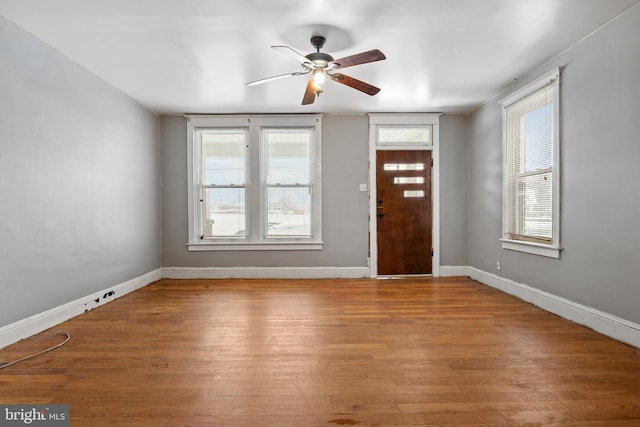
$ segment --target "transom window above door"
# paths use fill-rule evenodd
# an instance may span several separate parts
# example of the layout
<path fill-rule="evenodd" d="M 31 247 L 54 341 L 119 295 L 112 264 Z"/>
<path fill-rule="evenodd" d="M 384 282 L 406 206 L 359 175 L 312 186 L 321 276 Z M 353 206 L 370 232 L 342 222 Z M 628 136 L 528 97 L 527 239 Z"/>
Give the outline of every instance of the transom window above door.
<path fill-rule="evenodd" d="M 377 134 L 377 145 L 382 146 L 427 146 L 432 145 L 431 126 L 427 125 L 428 126 L 379 126 Z"/>

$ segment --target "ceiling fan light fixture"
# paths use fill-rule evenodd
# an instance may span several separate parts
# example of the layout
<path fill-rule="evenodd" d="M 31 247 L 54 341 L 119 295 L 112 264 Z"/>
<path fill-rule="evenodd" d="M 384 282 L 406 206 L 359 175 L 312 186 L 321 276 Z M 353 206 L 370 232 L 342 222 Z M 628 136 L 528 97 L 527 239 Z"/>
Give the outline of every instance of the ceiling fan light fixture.
<path fill-rule="evenodd" d="M 313 79 L 315 84 L 319 87 L 325 82 L 326 78 L 325 72 L 323 68 L 318 68 L 313 71 Z"/>

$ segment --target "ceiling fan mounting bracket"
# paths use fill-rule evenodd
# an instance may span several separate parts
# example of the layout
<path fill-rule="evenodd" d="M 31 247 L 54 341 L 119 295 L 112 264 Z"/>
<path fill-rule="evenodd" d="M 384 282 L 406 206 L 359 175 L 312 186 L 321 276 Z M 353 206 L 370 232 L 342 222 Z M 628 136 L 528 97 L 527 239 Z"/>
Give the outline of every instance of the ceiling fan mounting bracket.
<path fill-rule="evenodd" d="M 312 45 L 316 50 L 318 52 L 321 50 L 324 45 L 327 39 L 323 36 L 315 35 L 316 36 L 312 36 L 310 40 Z"/>

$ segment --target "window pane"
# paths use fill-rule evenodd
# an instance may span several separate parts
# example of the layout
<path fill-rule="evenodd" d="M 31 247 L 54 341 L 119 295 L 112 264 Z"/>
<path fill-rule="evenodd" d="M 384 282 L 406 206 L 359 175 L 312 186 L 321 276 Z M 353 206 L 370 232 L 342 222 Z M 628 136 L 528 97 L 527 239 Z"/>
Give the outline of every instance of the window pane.
<path fill-rule="evenodd" d="M 394 184 L 424 184 L 424 177 L 394 177 Z"/>
<path fill-rule="evenodd" d="M 267 231 L 266 233 L 268 237 L 283 236 L 294 236 L 311 237 L 311 200 L 310 189 L 307 187 L 269 187 L 267 190 Z"/>
<path fill-rule="evenodd" d="M 245 205 L 245 188 L 206 188 L 203 191 L 202 207 L 203 205 L 203 237 L 245 238 L 246 234 Z"/>
<path fill-rule="evenodd" d="M 524 155 L 525 159 L 524 166 L 525 171 L 533 171 L 546 168 L 551 167 L 553 163 L 552 151 L 553 131 L 553 103 L 549 102 L 524 115 Z"/>
<path fill-rule="evenodd" d="M 521 178 L 519 186 L 519 197 L 522 208 L 520 211 L 521 217 L 519 223 L 518 235 L 544 238 L 552 238 L 552 173 L 541 173 L 539 174 L 531 175 Z"/>
<path fill-rule="evenodd" d="M 309 129 L 270 129 L 266 131 L 267 161 L 268 165 L 267 176 L 267 184 L 310 184 L 310 151 L 311 135 Z"/>
<path fill-rule="evenodd" d="M 389 144 L 402 145 L 428 145 L 430 141 L 430 135 L 429 128 L 425 127 L 380 127 L 378 130 L 378 144 L 383 145 Z"/>
<path fill-rule="evenodd" d="M 244 130 L 231 130 L 212 133 L 202 133 L 203 184 L 208 185 L 245 185 L 245 145 L 246 147 Z"/>
<path fill-rule="evenodd" d="M 424 198 L 425 194 L 426 193 L 422 190 L 405 190 L 404 193 L 404 197 L 407 198 Z"/>
<path fill-rule="evenodd" d="M 399 171 L 420 170 L 424 170 L 424 163 L 405 163 L 399 164 L 389 163 L 385 163 L 382 168 L 386 171 Z"/>

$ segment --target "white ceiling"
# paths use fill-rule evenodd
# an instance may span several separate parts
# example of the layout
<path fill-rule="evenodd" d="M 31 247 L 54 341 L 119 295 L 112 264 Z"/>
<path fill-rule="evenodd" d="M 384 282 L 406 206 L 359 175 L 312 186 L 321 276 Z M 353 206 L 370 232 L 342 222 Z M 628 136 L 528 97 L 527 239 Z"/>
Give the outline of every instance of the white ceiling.
<path fill-rule="evenodd" d="M 469 112 L 508 87 L 517 79 L 554 57 L 635 4 L 640 0 L 209 0 L 0 0 L 0 14 L 12 21 L 153 111 L 162 114 L 190 113 L 389 112 Z M 308 77 L 299 75 L 248 88 L 244 83 L 261 78 L 301 70 L 300 64 L 290 57 L 271 49 L 271 45 L 288 45 L 305 54 L 314 51 L 308 39 L 315 33 L 327 36 L 327 42 L 323 50 L 337 58 L 376 48 L 384 52 L 387 60 L 346 69 L 343 73 L 382 88 L 380 93 L 372 97 L 335 82 L 327 82 L 320 98 L 310 106 L 300 106 Z"/>

